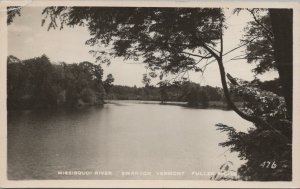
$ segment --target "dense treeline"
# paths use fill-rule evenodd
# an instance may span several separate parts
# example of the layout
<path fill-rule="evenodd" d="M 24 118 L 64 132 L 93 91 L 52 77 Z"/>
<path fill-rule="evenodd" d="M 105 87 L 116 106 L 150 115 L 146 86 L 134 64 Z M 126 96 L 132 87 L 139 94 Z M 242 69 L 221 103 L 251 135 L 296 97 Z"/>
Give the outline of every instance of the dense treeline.
<path fill-rule="evenodd" d="M 159 87 L 149 86 L 143 87 L 139 87 L 133 86 L 135 87 L 121 86 L 117 85 L 112 87 L 109 94 L 107 95 L 107 99 L 122 100 L 145 100 L 167 102 L 165 101 L 176 102 L 187 102 L 189 106 L 208 106 L 209 101 L 222 101 L 223 99 L 222 90 L 217 87 L 205 86 L 201 86 L 198 84 L 191 82 L 184 82 L 179 84 L 165 85 L 161 84 Z"/>
<path fill-rule="evenodd" d="M 102 81 L 103 71 L 100 65 L 96 65 L 89 62 L 82 62 L 78 64 L 67 64 L 63 63 L 57 64 L 52 64 L 45 54 L 43 56 L 21 61 L 21 60 L 13 56 L 8 56 L 7 73 L 7 94 L 8 92 L 7 103 L 8 109 L 25 109 L 48 108 L 59 107 L 57 106 L 70 107 L 88 105 L 103 104 L 103 98 L 105 94 L 105 86 L 110 88 L 111 77 L 109 81 Z"/>
<path fill-rule="evenodd" d="M 69 107 L 89 105 L 100 105 L 104 103 L 103 99 L 114 100 L 136 100 L 170 102 L 186 102 L 189 107 L 209 107 L 227 108 L 227 104 L 221 88 L 208 86 L 200 86 L 199 84 L 188 81 L 169 83 L 160 82 L 158 87 L 147 85 L 144 87 L 133 87 L 116 85 L 112 85 L 114 79 L 112 75 L 108 74 L 106 80 L 102 81 L 103 77 L 103 70 L 100 65 L 93 64 L 89 62 L 85 62 L 69 64 L 64 63 L 56 64 L 51 63 L 49 59 L 46 55 L 26 60 L 21 60 L 13 56 L 8 56 L 7 75 L 7 103 L 8 109 L 33 109 L 42 108 L 65 107 Z M 256 79 L 255 84 L 262 89 L 270 88 L 277 89 L 273 86 L 278 83 L 278 80 L 262 82 Z M 232 94 L 232 99 L 236 102 L 242 101 L 240 97 Z M 275 93 L 281 93 L 278 89 Z"/>
<path fill-rule="evenodd" d="M 202 86 L 194 82 L 184 81 L 184 82 L 173 83 L 173 84 L 160 82 L 157 87 L 151 85 L 147 85 L 144 87 L 139 87 L 133 86 L 133 87 L 117 85 L 111 86 L 109 93 L 105 97 L 105 99 L 110 100 L 136 100 L 151 101 L 172 102 L 186 102 L 188 106 L 195 107 L 199 106 L 204 107 L 228 108 L 222 89 L 218 87 L 213 87 L 208 85 Z M 281 94 L 280 88 L 278 84 L 278 79 L 267 81 L 261 81 L 257 79 L 252 82 L 257 88 L 263 90 L 272 89 L 271 91 L 277 94 Z M 238 107 L 242 107 L 243 97 L 232 92 L 231 93 L 231 97 Z"/>
<path fill-rule="evenodd" d="M 156 101 L 160 101 L 160 97 L 159 90 L 157 87 L 149 86 L 151 87 L 139 87 L 133 86 L 135 87 L 123 86 L 119 85 L 115 85 L 111 87 L 110 91 L 106 97 L 106 99 L 111 100 L 143 100 Z"/>

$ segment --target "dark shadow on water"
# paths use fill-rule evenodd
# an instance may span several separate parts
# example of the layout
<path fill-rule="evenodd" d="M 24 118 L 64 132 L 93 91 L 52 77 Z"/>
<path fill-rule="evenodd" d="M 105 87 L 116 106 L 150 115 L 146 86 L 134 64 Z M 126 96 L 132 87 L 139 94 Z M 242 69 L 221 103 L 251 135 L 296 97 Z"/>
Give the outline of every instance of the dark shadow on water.
<path fill-rule="evenodd" d="M 63 107 L 44 109 L 22 110 L 11 110 L 7 111 L 7 118 L 8 122 L 13 121 L 13 119 L 14 119 L 21 116 L 24 117 L 24 116 L 33 117 L 40 120 L 47 119 L 52 118 L 50 117 L 65 116 L 71 115 L 73 116 L 77 114 L 80 115 L 87 114 L 96 110 L 100 110 L 104 108 L 104 106 L 102 105 L 98 105 L 96 106 L 89 106 L 75 107 L 69 108 Z"/>

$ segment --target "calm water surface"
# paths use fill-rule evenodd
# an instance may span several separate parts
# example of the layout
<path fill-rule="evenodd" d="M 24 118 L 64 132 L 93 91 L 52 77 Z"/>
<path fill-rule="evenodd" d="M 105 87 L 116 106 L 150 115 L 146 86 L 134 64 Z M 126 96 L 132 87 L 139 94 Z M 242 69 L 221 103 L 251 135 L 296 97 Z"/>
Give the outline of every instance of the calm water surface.
<path fill-rule="evenodd" d="M 234 112 L 210 109 L 192 109 L 173 105 L 143 104 L 132 102 L 118 101 L 111 104 L 106 104 L 102 107 L 91 107 L 74 110 L 56 110 L 8 112 L 8 179 L 15 179 L 210 179 L 203 174 L 218 171 L 221 164 L 227 161 L 232 161 L 235 168 L 242 164 L 235 153 L 231 153 L 225 148 L 219 147 L 218 143 L 226 140 L 226 134 L 216 130 L 215 123 L 222 123 L 227 124 L 245 132 L 251 124 L 238 117 Z M 86 171 L 94 174 L 77 176 L 71 175 L 59 175 L 59 171 Z M 157 172 L 185 172 L 176 176 L 159 176 Z M 102 175 L 94 175 L 95 171 L 102 171 Z M 196 171 L 198 175 L 191 174 Z M 129 175 L 128 172 L 136 172 Z"/>

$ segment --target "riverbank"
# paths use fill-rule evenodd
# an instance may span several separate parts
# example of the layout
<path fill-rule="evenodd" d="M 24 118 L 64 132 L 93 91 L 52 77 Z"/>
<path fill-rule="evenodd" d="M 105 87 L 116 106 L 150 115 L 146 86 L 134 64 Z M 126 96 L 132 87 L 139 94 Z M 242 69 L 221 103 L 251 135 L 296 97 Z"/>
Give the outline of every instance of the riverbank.
<path fill-rule="evenodd" d="M 120 104 L 117 102 L 127 102 L 139 104 L 153 104 L 166 105 L 170 105 L 181 106 L 190 108 L 201 109 L 217 109 L 228 110 L 230 109 L 227 104 L 221 101 L 210 101 L 206 107 L 202 106 L 203 105 L 193 106 L 189 106 L 187 102 L 180 102 L 168 101 L 164 102 L 158 101 L 154 101 L 136 100 L 104 100 L 104 103 L 107 104 Z M 236 104 L 238 108 L 242 108 L 242 102 L 237 102 L 234 104 Z"/>
<path fill-rule="evenodd" d="M 79 101 L 78 105 L 72 106 L 61 106 L 63 105 L 57 106 L 46 107 L 32 108 L 16 108 L 12 109 L 8 108 L 8 110 L 13 111 L 35 110 L 46 109 L 78 109 L 86 107 L 96 106 L 101 107 L 105 104 L 113 104 L 120 105 L 120 103 L 126 102 L 136 104 L 147 104 L 168 105 L 181 106 L 183 107 L 197 109 L 213 109 L 230 110 L 230 109 L 227 104 L 221 101 L 210 101 L 207 105 L 207 106 L 200 105 L 196 106 L 191 106 L 186 102 L 179 102 L 169 101 L 163 102 L 159 101 L 135 100 L 103 100 L 105 101 L 101 101 L 101 103 L 84 103 L 83 101 Z M 242 108 L 244 103 L 240 102 L 235 102 L 235 103 L 238 108 Z"/>

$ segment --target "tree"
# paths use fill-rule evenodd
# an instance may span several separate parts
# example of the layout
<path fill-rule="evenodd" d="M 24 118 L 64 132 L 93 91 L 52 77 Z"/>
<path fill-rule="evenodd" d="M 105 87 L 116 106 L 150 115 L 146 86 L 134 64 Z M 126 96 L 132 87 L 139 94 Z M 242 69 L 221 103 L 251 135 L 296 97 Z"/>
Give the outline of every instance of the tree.
<path fill-rule="evenodd" d="M 277 70 L 277 67 L 275 63 L 274 56 L 274 50 L 273 46 L 274 40 L 274 35 L 273 35 L 271 23 L 269 11 L 266 9 L 247 9 L 250 14 L 252 15 L 253 19 L 252 21 L 248 22 L 247 26 L 245 29 L 245 33 L 242 40 L 241 38 L 241 43 L 247 42 L 246 49 L 244 57 L 239 57 L 235 59 L 247 59 L 247 63 L 256 63 L 256 67 L 252 70 L 256 74 L 262 74 L 270 70 Z"/>
<path fill-rule="evenodd" d="M 43 13 L 50 16 L 50 20 L 49 29 L 57 27 L 56 18 L 62 18 L 61 27 L 65 25 L 71 26 L 79 25 L 86 21 L 92 38 L 87 41 L 87 44 L 92 45 L 108 46 L 110 43 L 113 47 L 113 52 L 109 55 L 126 57 L 124 59 L 134 58 L 143 60 L 151 70 L 156 70 L 160 69 L 166 73 L 176 73 L 180 71 L 193 70 L 197 68 L 195 59 L 191 58 L 191 56 L 204 59 L 211 58 L 211 56 L 205 57 L 208 52 L 209 46 L 216 46 L 216 42 L 220 37 L 220 21 L 224 19 L 221 9 L 200 9 L 178 8 L 113 8 L 95 7 L 91 8 L 81 7 L 49 7 L 44 10 Z M 96 59 L 103 62 L 109 62 L 103 55 L 108 53 L 103 51 L 94 53 L 103 54 Z M 196 52 L 193 55 L 192 51 Z"/>
<path fill-rule="evenodd" d="M 189 106 L 193 107 L 197 107 L 199 105 L 200 101 L 200 85 L 198 84 L 192 83 L 188 83 L 188 90 L 184 92 L 188 93 L 186 95 L 186 99 L 188 103 Z"/>
<path fill-rule="evenodd" d="M 109 93 L 111 88 L 113 85 L 114 79 L 112 75 L 113 74 L 108 74 L 106 79 L 107 80 L 103 81 L 103 86 L 107 94 Z"/>
<path fill-rule="evenodd" d="M 34 108 L 50 107 L 55 105 L 56 103 L 56 99 L 55 92 L 51 85 L 52 83 L 52 76 L 53 68 L 49 59 L 46 55 L 42 55 L 41 57 L 25 60 L 22 62 L 26 65 L 25 69 L 28 74 L 28 83 L 29 87 L 28 90 L 32 92 L 28 93 L 31 97 L 32 104 Z"/>
<path fill-rule="evenodd" d="M 207 108 L 209 104 L 209 98 L 207 92 L 203 90 L 201 90 L 199 95 L 200 95 L 199 99 L 200 97 L 200 102 L 202 106 L 202 107 Z"/>
<path fill-rule="evenodd" d="M 218 63 L 224 95 L 230 107 L 242 118 L 266 129 L 273 130 L 275 129 L 261 117 L 253 115 L 249 115 L 238 108 L 231 99 L 227 83 L 225 69 L 223 63 L 223 57 L 240 47 L 235 48 L 227 52 L 223 52 L 223 43 L 224 17 L 222 9 L 216 8 L 127 8 L 95 7 L 47 7 L 43 12 L 50 21 L 48 29 L 58 28 L 57 19 L 60 19 L 60 29 L 65 26 L 86 25 L 90 32 L 92 38 L 87 41 L 87 45 L 98 45 L 104 47 L 112 46 L 112 51 L 107 52 L 103 51 L 92 51 L 97 57 L 98 62 L 109 63 L 109 59 L 105 58 L 105 55 L 116 56 L 121 56 L 127 59 L 131 58 L 136 60 L 140 59 L 147 64 L 148 68 L 153 71 L 161 70 L 162 74 L 187 72 L 192 70 L 195 71 L 202 71 L 200 64 L 205 60 L 211 58 Z M 42 23 L 46 23 L 45 18 Z M 219 50 L 215 49 L 219 46 Z"/>
<path fill-rule="evenodd" d="M 103 71 L 100 65 L 96 65 L 89 62 L 84 62 L 77 64 L 67 64 L 63 63 L 59 64 L 52 64 L 46 55 L 41 55 L 43 56 L 25 60 L 21 60 L 13 56 L 8 56 L 7 75 L 7 89 L 8 97 L 7 99 L 8 109 L 24 109 L 47 108 L 54 108 L 60 106 L 77 106 L 79 102 L 89 104 L 102 104 L 104 92 L 102 81 L 102 77 Z"/>
<path fill-rule="evenodd" d="M 169 83 L 165 82 L 159 82 L 159 90 L 161 101 L 161 103 L 163 103 L 169 100 L 169 97 L 167 91 L 169 87 Z"/>
<path fill-rule="evenodd" d="M 256 128 L 252 129 L 247 132 L 239 132 L 233 127 L 222 124 L 217 124 L 217 129 L 228 134 L 228 140 L 219 144 L 224 147 L 228 147 L 232 151 L 238 152 L 240 158 L 248 161 L 238 169 L 239 176 L 242 180 L 277 181 L 281 180 L 288 181 L 292 179 L 292 147 L 291 143 L 292 135 L 292 122 L 288 119 L 287 112 L 287 107 L 284 98 L 270 91 L 260 89 L 268 89 L 269 85 L 269 81 L 264 85 L 256 81 L 252 82 L 243 81 L 235 78 L 231 78 L 236 81 L 231 83 L 231 92 L 243 98 L 244 110 L 249 115 L 259 116 L 272 126 L 271 129 L 266 129 L 257 123 L 255 124 Z"/>
<path fill-rule="evenodd" d="M 221 124 L 217 124 L 218 130 L 228 133 L 229 140 L 220 144 L 222 146 L 229 147 L 231 151 L 235 151 L 239 153 L 239 157 L 248 161 L 238 169 L 239 174 L 243 180 L 263 180 L 274 181 L 283 180 L 287 181 L 292 179 L 292 147 L 291 143 L 292 135 L 292 59 L 292 10 L 284 9 L 274 9 L 264 10 L 250 9 L 249 12 L 253 15 L 254 21 L 250 22 L 246 29 L 247 53 L 245 57 L 249 63 L 257 62 L 258 66 L 254 70 L 255 74 L 260 74 L 272 69 L 279 71 L 279 82 L 276 87 L 271 90 L 277 94 L 270 92 L 270 84 L 273 87 L 276 80 L 263 83 L 255 80 L 250 83 L 236 79 L 230 80 L 232 84 L 232 91 L 243 97 L 245 109 L 249 114 L 255 115 L 263 118 L 274 128 L 269 130 L 260 127 L 258 123 L 255 124 L 256 128 L 251 130 L 247 133 L 237 131 L 232 127 Z M 263 10 L 268 12 L 260 17 L 258 16 Z M 285 91 L 280 90 L 280 84 Z M 283 94 L 284 98 L 278 95 Z"/>
<path fill-rule="evenodd" d="M 105 47 L 112 46 L 110 53 L 103 51 L 92 51 L 98 61 L 105 63 L 109 63 L 109 59 L 104 57 L 106 55 L 118 57 L 120 56 L 126 59 L 142 60 L 151 71 L 160 71 L 162 75 L 181 73 L 191 71 L 199 72 L 204 65 L 198 65 L 204 60 L 213 59 L 217 62 L 219 66 L 222 84 L 225 96 L 233 110 L 243 118 L 249 121 L 263 123 L 264 121 L 256 117 L 249 116 L 239 110 L 231 100 L 226 80 L 226 75 L 223 63 L 223 56 L 231 52 L 223 53 L 223 42 L 224 16 L 222 9 L 216 8 L 123 8 L 93 7 L 47 7 L 43 12 L 50 21 L 48 29 L 67 26 L 82 25 L 86 23 L 92 37 L 86 43 L 92 46 L 98 45 Z M 60 25 L 57 24 L 57 19 L 61 20 Z M 46 23 L 45 18 L 42 23 Z M 220 46 L 220 50 L 215 49 Z"/>
<path fill-rule="evenodd" d="M 292 119 L 293 95 L 293 9 L 269 9 L 270 13 L 273 35 L 274 33 L 274 56 L 278 70 L 279 74 L 280 81 L 287 106 L 288 113 L 289 119 Z"/>
<path fill-rule="evenodd" d="M 248 161 L 237 170 L 242 180 L 269 181 L 277 181 L 282 180 L 287 181 L 292 179 L 292 145 L 286 141 L 286 137 L 289 141 L 292 137 L 292 126 L 290 121 L 286 117 L 287 112 L 284 98 L 268 91 L 264 91 L 254 87 L 251 83 L 244 81 L 239 81 L 237 85 L 232 85 L 232 91 L 243 97 L 244 101 L 244 108 L 247 113 L 253 115 L 257 115 L 264 118 L 277 131 L 264 129 L 258 125 L 247 132 L 243 132 L 237 131 L 234 127 L 225 125 L 221 123 L 217 124 L 217 129 L 228 134 L 228 140 L 219 144 L 224 147 L 229 147 L 230 150 L 238 152 L 240 158 Z"/>
<path fill-rule="evenodd" d="M 7 23 L 8 25 L 12 23 L 14 18 L 17 16 L 21 16 L 21 11 L 20 13 L 21 7 L 19 6 L 9 6 L 11 7 L 7 7 Z"/>
<path fill-rule="evenodd" d="M 293 32 L 292 28 L 293 24 L 293 9 L 247 9 L 253 17 L 253 21 L 250 21 L 245 29 L 246 33 L 241 41 L 242 43 L 247 42 L 246 55 L 243 57 L 238 57 L 235 59 L 242 59 L 246 58 L 249 63 L 257 63 L 257 66 L 253 70 L 255 74 L 262 74 L 270 70 L 277 70 L 279 74 L 280 85 L 282 88 L 283 95 L 287 104 L 288 117 L 292 120 L 292 104 L 293 68 L 292 60 L 293 56 L 293 52 L 292 48 L 293 42 Z"/>
<path fill-rule="evenodd" d="M 142 82 L 146 88 L 150 86 L 151 80 L 147 75 L 148 74 L 143 74 Z"/>
<path fill-rule="evenodd" d="M 18 106 L 21 102 L 20 97 L 24 95 L 24 87 L 26 78 L 23 73 L 24 71 L 24 66 L 21 61 L 21 60 L 16 57 L 12 56 L 8 56 L 7 63 L 7 105 L 8 109 L 14 108 Z"/>
<path fill-rule="evenodd" d="M 178 86 L 181 93 L 181 99 L 182 99 L 188 103 L 187 105 L 191 107 L 199 107 L 200 104 L 203 108 L 206 108 L 209 104 L 209 100 L 207 87 L 202 87 L 198 84 L 193 82 L 189 82 L 185 81 L 187 82 L 183 82 Z"/>
<path fill-rule="evenodd" d="M 122 56 L 126 59 L 132 58 L 136 60 L 142 57 L 144 62 L 153 70 L 162 70 L 164 74 L 169 73 L 188 72 L 189 70 L 202 71 L 202 69 L 197 66 L 201 60 L 205 59 L 214 58 L 218 62 L 224 93 L 230 107 L 240 116 L 245 119 L 254 123 L 259 123 L 267 127 L 271 126 L 261 119 L 261 118 L 250 116 L 239 110 L 231 100 L 226 82 L 226 75 L 223 63 L 223 57 L 239 47 L 236 48 L 226 53 L 223 52 L 223 42 L 224 16 L 221 9 L 207 8 L 198 9 L 184 8 L 124 8 L 90 7 L 47 7 L 43 12 L 46 16 L 42 21 L 42 25 L 44 25 L 48 17 L 50 21 L 48 28 L 49 29 L 58 27 L 57 20 L 59 17 L 61 30 L 65 26 L 84 25 L 88 26 L 92 38 L 86 43 L 93 46 L 96 45 L 113 46 L 113 52 L 109 53 L 102 51 L 92 51 L 97 57 L 98 61 L 109 63 L 110 61 L 104 55 Z M 290 78 L 287 74 L 280 74 L 283 78 L 281 80 L 288 89 L 286 93 L 291 92 L 291 85 L 287 83 Z M 286 94 L 285 96 L 288 106 L 289 115 L 291 115 L 291 98 L 291 94 Z M 220 50 L 215 49 L 219 41 Z M 281 54 L 277 49 L 274 54 Z M 273 9 L 274 14 L 278 9 Z M 199 59 L 196 64 L 196 56 Z M 277 64 L 283 64 L 281 60 Z M 291 16 L 286 17 L 288 20 Z"/>
<path fill-rule="evenodd" d="M 269 91 L 274 93 L 280 96 L 283 96 L 282 88 L 280 82 L 278 78 L 276 78 L 272 80 L 262 81 L 258 80 L 260 79 L 254 79 L 251 83 L 256 86 L 260 89 L 265 91 Z"/>
<path fill-rule="evenodd" d="M 231 98 L 227 84 L 226 74 L 223 62 L 223 57 L 235 50 L 253 41 L 254 39 L 247 42 L 227 52 L 224 52 L 223 45 L 223 30 L 227 27 L 224 23 L 224 17 L 222 9 L 207 8 L 128 8 L 86 7 L 48 7 L 43 12 L 50 21 L 48 29 L 67 26 L 82 25 L 86 25 L 92 37 L 86 43 L 93 46 L 98 45 L 104 47 L 112 47 L 112 51 L 92 51 L 98 61 L 104 63 L 109 63 L 109 59 L 106 56 L 124 57 L 126 59 L 132 59 L 146 63 L 148 68 L 152 71 L 160 71 L 160 76 L 170 74 L 186 73 L 189 71 L 201 71 L 208 65 L 203 60 L 211 59 L 210 62 L 217 61 L 219 68 L 224 95 L 230 107 L 241 117 L 246 120 L 253 122 L 258 131 L 263 131 L 270 132 L 280 139 L 284 141 L 285 145 L 289 145 L 291 141 L 291 137 L 278 128 L 274 128 L 272 124 L 272 119 L 266 119 L 262 114 L 247 112 L 239 109 L 234 103 Z M 288 59 L 281 53 L 285 51 L 278 47 L 274 47 L 274 58 L 277 64 L 284 65 L 283 61 Z M 273 29 L 278 26 L 282 29 L 280 24 L 272 21 L 276 26 L 271 26 L 274 31 L 274 41 L 280 40 L 284 33 Z M 288 79 L 285 74 L 279 74 L 283 85 L 287 86 Z M 287 104 L 290 104 L 289 99 L 285 94 Z M 59 25 L 56 23 L 59 18 L 61 21 Z M 280 72 L 281 66 L 277 66 Z M 276 32 L 282 35 L 275 35 Z M 44 18 L 43 23 L 47 22 Z"/>

